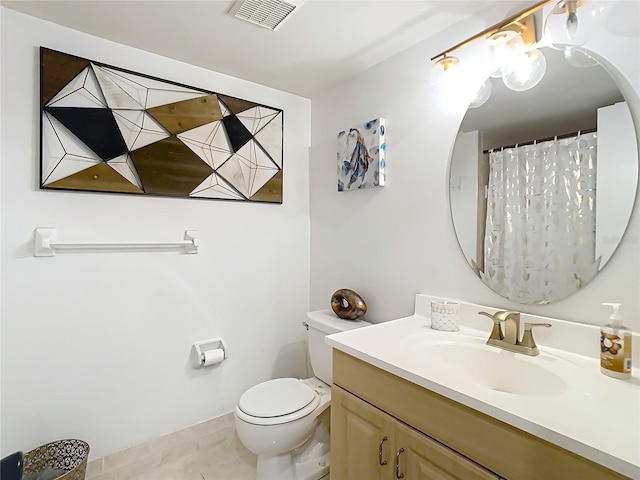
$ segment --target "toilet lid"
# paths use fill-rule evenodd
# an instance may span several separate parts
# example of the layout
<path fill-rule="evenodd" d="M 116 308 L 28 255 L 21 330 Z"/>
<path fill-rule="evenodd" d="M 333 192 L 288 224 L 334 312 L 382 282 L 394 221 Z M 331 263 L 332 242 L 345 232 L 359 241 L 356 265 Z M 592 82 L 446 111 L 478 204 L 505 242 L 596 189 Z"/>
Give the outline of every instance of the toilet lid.
<path fill-rule="evenodd" d="M 316 395 L 315 391 L 298 379 L 290 378 L 279 378 L 281 379 L 270 380 L 254 386 L 247 390 L 240 398 L 238 405 L 239 409 L 248 415 L 255 417 L 266 418 L 288 415 L 305 407 L 313 401 Z"/>

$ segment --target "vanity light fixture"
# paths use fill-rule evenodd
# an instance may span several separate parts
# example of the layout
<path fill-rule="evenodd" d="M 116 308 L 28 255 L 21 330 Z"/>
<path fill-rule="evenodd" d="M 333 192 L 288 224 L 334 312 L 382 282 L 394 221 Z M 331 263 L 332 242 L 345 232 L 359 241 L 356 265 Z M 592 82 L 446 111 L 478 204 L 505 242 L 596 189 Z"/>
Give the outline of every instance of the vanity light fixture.
<path fill-rule="evenodd" d="M 478 108 L 483 105 L 488 101 L 490 97 L 492 92 L 493 84 L 490 77 L 483 84 L 477 91 L 474 97 L 470 103 L 469 108 Z"/>
<path fill-rule="evenodd" d="M 499 65 L 503 65 L 514 56 L 523 51 L 525 47 L 525 42 L 521 34 L 513 30 L 500 30 L 487 37 L 486 42 L 490 49 L 493 61 Z"/>
<path fill-rule="evenodd" d="M 596 0 L 559 0 L 545 21 L 544 36 L 551 46 L 560 49 L 570 46 L 580 46 L 585 44 L 600 28 L 604 20 L 608 2 Z"/>
<path fill-rule="evenodd" d="M 545 6 L 557 2 L 545 23 L 545 34 L 554 37 L 544 41 L 558 48 L 583 45 L 601 24 L 605 7 L 602 1 L 594 0 L 546 0 L 535 4 L 530 8 L 488 28 L 483 31 L 432 57 L 433 67 L 430 77 L 430 85 L 439 95 L 460 94 L 465 79 L 463 62 L 453 53 L 463 47 L 480 40 L 484 40 L 491 54 L 491 62 L 495 67 L 495 71 L 490 77 L 501 78 L 507 87 L 516 91 L 522 91 L 535 87 L 546 73 L 546 61 L 541 51 L 535 48 L 541 39 L 536 28 L 536 14 Z M 488 88 L 485 83 L 476 94 L 473 103 L 486 98 Z M 558 18 L 562 24 L 561 34 L 556 33 Z"/>
<path fill-rule="evenodd" d="M 540 50 L 536 49 L 531 49 L 519 55 L 510 61 L 501 69 L 503 82 L 509 89 L 516 91 L 525 91 L 530 89 L 537 85 L 542 79 L 546 71 L 546 59 Z"/>
<path fill-rule="evenodd" d="M 446 94 L 450 92 L 460 92 L 457 88 L 464 77 L 459 59 L 452 53 L 480 39 L 485 39 L 492 56 L 492 61 L 498 68 L 510 59 L 523 52 L 525 48 L 535 45 L 538 40 L 536 33 L 536 21 L 533 13 L 552 1 L 550 0 L 537 3 L 532 7 L 488 28 L 476 35 L 438 54 L 431 58 L 434 67 L 431 73 L 430 84 L 438 94 Z"/>
<path fill-rule="evenodd" d="M 434 67 L 431 73 L 430 85 L 439 95 L 447 95 L 455 92 L 461 77 L 458 66 L 459 64 L 459 59 L 455 56 L 446 53 L 434 63 Z"/>

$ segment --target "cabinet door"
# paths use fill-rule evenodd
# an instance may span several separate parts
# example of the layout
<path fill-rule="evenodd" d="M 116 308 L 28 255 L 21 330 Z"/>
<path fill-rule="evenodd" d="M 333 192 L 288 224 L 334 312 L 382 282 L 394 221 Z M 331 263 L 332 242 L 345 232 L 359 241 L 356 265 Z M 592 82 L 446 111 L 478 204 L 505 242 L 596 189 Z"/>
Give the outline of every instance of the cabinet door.
<path fill-rule="evenodd" d="M 343 390 L 339 387 L 333 385 L 331 404 L 331 461 L 330 476 L 331 480 L 388 480 L 393 478 L 393 429 L 395 420 L 387 414 Z"/>
<path fill-rule="evenodd" d="M 463 456 L 415 430 L 403 424 L 398 422 L 395 429 L 396 451 L 397 459 L 394 459 L 394 468 L 397 463 L 396 478 L 403 478 L 407 480 L 499 480 L 499 477 Z"/>

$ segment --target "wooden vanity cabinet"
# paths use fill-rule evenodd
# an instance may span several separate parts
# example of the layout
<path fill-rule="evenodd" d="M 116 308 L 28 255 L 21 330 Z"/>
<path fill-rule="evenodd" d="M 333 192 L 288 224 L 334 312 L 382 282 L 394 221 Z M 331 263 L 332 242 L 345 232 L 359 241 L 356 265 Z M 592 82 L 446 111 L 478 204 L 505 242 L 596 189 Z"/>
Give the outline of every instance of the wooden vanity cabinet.
<path fill-rule="evenodd" d="M 482 480 L 487 479 L 526 480 L 569 479 L 592 480 L 620 480 L 626 477 L 541 439 L 353 357 L 334 349 L 331 418 L 331 480 L 390 480 L 400 478 L 407 480 Z"/>
<path fill-rule="evenodd" d="M 427 480 L 500 480 L 497 476 L 423 434 L 407 426 L 380 410 L 339 387 L 334 386 L 332 390 L 332 451 L 331 480 L 351 480 L 355 479 L 378 480 L 388 480 L 401 478 Z"/>
<path fill-rule="evenodd" d="M 332 389 L 331 412 L 331 438 L 332 458 L 330 471 L 331 480 L 352 479 L 384 480 L 393 478 L 391 457 L 394 452 L 395 439 L 394 434 L 394 418 L 334 385 Z"/>

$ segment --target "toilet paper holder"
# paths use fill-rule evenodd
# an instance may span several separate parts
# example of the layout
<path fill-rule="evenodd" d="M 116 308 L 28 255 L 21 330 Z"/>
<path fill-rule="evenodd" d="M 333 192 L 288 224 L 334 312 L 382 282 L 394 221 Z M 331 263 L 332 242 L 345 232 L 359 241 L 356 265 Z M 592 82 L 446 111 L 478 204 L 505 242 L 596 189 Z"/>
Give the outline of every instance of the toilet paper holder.
<path fill-rule="evenodd" d="M 223 356 L 220 360 L 220 362 L 228 358 L 227 345 L 225 341 L 222 337 L 212 339 L 198 342 L 195 342 L 192 346 L 191 353 L 191 357 L 193 368 L 200 368 L 205 366 L 205 357 L 207 352 L 211 352 L 215 350 L 222 350 Z"/>

